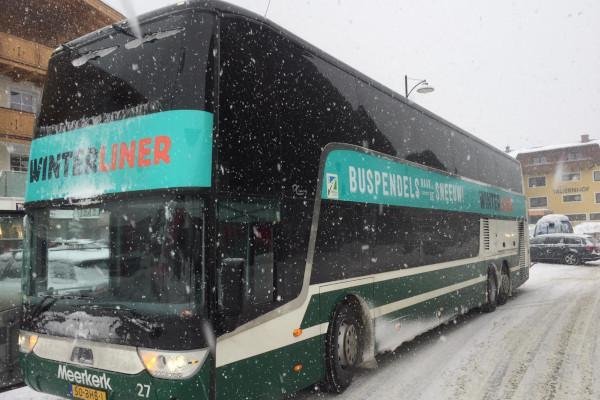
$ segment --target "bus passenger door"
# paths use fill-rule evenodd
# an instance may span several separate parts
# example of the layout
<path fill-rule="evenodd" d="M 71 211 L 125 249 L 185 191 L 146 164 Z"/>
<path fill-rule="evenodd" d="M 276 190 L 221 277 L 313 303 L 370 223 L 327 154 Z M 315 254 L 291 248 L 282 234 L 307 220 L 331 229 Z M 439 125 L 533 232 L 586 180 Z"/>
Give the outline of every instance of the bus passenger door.
<path fill-rule="evenodd" d="M 272 358 L 273 350 L 271 336 L 280 335 L 273 330 L 252 322 L 281 304 L 275 291 L 276 268 L 275 257 L 276 247 L 274 243 L 280 223 L 279 200 L 256 198 L 247 198 L 238 200 L 222 200 L 218 202 L 218 252 L 219 256 L 217 276 L 218 308 L 220 323 L 218 330 L 220 335 L 232 332 L 247 323 L 246 329 L 240 329 L 230 337 L 220 338 L 217 347 L 217 371 L 217 390 L 219 399 L 255 399 L 272 398 L 273 394 L 279 390 L 281 368 L 276 362 L 287 364 L 284 356 Z"/>
<path fill-rule="evenodd" d="M 218 302 L 221 309 L 226 315 L 226 330 L 231 330 L 273 308 L 275 300 L 275 281 L 274 243 L 275 231 L 279 221 L 279 207 L 277 201 L 265 199 L 250 198 L 240 201 L 222 201 L 219 205 L 219 251 L 220 259 L 217 277 L 219 288 Z"/>
<path fill-rule="evenodd" d="M 256 305 L 271 303 L 273 301 L 274 289 L 274 251 L 273 246 L 274 228 L 277 221 L 265 221 L 251 224 L 249 228 L 247 280 L 248 283 L 249 303 Z"/>

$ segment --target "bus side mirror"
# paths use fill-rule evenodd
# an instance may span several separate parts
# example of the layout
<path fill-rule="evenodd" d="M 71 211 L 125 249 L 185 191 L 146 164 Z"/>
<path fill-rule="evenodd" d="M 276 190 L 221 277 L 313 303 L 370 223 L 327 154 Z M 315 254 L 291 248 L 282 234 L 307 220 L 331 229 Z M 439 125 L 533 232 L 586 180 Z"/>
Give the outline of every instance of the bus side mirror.
<path fill-rule="evenodd" d="M 245 259 L 241 258 L 224 258 L 217 272 L 217 291 L 218 309 L 223 314 L 229 316 L 239 315 L 242 310 L 244 283 L 243 276 L 245 263 Z"/>

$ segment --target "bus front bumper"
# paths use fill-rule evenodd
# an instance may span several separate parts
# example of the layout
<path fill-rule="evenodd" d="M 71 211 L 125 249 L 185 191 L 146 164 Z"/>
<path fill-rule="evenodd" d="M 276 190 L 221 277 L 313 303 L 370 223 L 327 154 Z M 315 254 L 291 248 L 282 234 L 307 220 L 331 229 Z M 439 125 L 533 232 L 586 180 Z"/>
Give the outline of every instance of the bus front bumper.
<path fill-rule="evenodd" d="M 85 368 L 78 365 L 68 364 L 45 359 L 40 357 L 33 353 L 22 354 L 20 360 L 24 379 L 26 384 L 37 391 L 67 398 L 98 400 L 162 399 L 177 400 L 209 400 L 210 367 L 212 363 L 208 359 L 195 376 L 185 380 L 172 380 L 155 378 L 145 371 L 134 375 L 129 375 L 91 368 Z"/>

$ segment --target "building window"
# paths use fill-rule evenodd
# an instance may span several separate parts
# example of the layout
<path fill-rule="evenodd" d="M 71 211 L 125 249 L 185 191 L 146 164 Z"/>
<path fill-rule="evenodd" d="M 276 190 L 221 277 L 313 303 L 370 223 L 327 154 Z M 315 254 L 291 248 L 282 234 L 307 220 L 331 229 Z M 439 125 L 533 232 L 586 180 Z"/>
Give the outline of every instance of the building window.
<path fill-rule="evenodd" d="M 547 207 L 547 198 L 545 197 L 531 197 L 533 198 L 529 198 L 530 207 L 532 208 Z"/>
<path fill-rule="evenodd" d="M 10 157 L 10 170 L 16 172 L 26 172 L 28 167 L 29 158 L 27 155 L 15 154 L 11 154 Z"/>
<path fill-rule="evenodd" d="M 572 194 L 568 195 L 563 195 L 563 202 L 581 202 L 582 200 L 582 194 Z"/>
<path fill-rule="evenodd" d="M 530 188 L 535 187 L 542 187 L 546 186 L 546 180 L 545 176 L 540 176 L 536 177 L 530 177 L 528 180 L 528 184 Z"/>
<path fill-rule="evenodd" d="M 600 181 L 600 171 L 593 171 L 593 180 L 596 181 Z"/>
<path fill-rule="evenodd" d="M 10 108 L 21 111 L 33 113 L 35 106 L 35 95 L 31 93 L 15 90 L 10 90 Z"/>
<path fill-rule="evenodd" d="M 595 201 L 596 203 L 600 203 L 600 193 L 598 192 L 596 193 L 595 194 Z"/>
<path fill-rule="evenodd" d="M 564 181 L 579 181 L 580 179 L 580 172 L 569 172 L 571 173 L 566 173 L 562 174 L 561 180 Z"/>
<path fill-rule="evenodd" d="M 600 213 L 590 213 L 590 220 L 600 220 Z"/>
<path fill-rule="evenodd" d="M 586 214 L 566 214 L 570 221 L 585 221 L 587 218 Z"/>
<path fill-rule="evenodd" d="M 535 157 L 532 157 L 531 164 L 534 165 L 543 164 L 547 163 L 546 157 L 544 156 L 539 156 Z"/>
<path fill-rule="evenodd" d="M 568 152 L 567 153 L 567 160 L 571 161 L 574 160 L 578 160 L 583 158 L 582 155 L 581 151 L 570 151 Z"/>

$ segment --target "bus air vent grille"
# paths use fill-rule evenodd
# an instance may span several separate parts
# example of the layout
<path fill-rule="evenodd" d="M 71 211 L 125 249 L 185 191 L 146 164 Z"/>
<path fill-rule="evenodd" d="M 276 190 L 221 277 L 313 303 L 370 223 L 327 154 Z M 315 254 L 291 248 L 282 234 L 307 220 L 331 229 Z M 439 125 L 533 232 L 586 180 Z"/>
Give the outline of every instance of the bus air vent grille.
<path fill-rule="evenodd" d="M 525 264 L 525 257 L 526 253 L 525 242 L 524 222 L 520 220 L 518 227 L 518 234 L 519 246 L 518 250 L 519 258 L 519 267 L 523 267 Z"/>
<path fill-rule="evenodd" d="M 482 221 L 483 239 L 483 244 L 484 250 L 489 251 L 490 249 L 490 230 L 489 219 L 485 217 Z"/>

